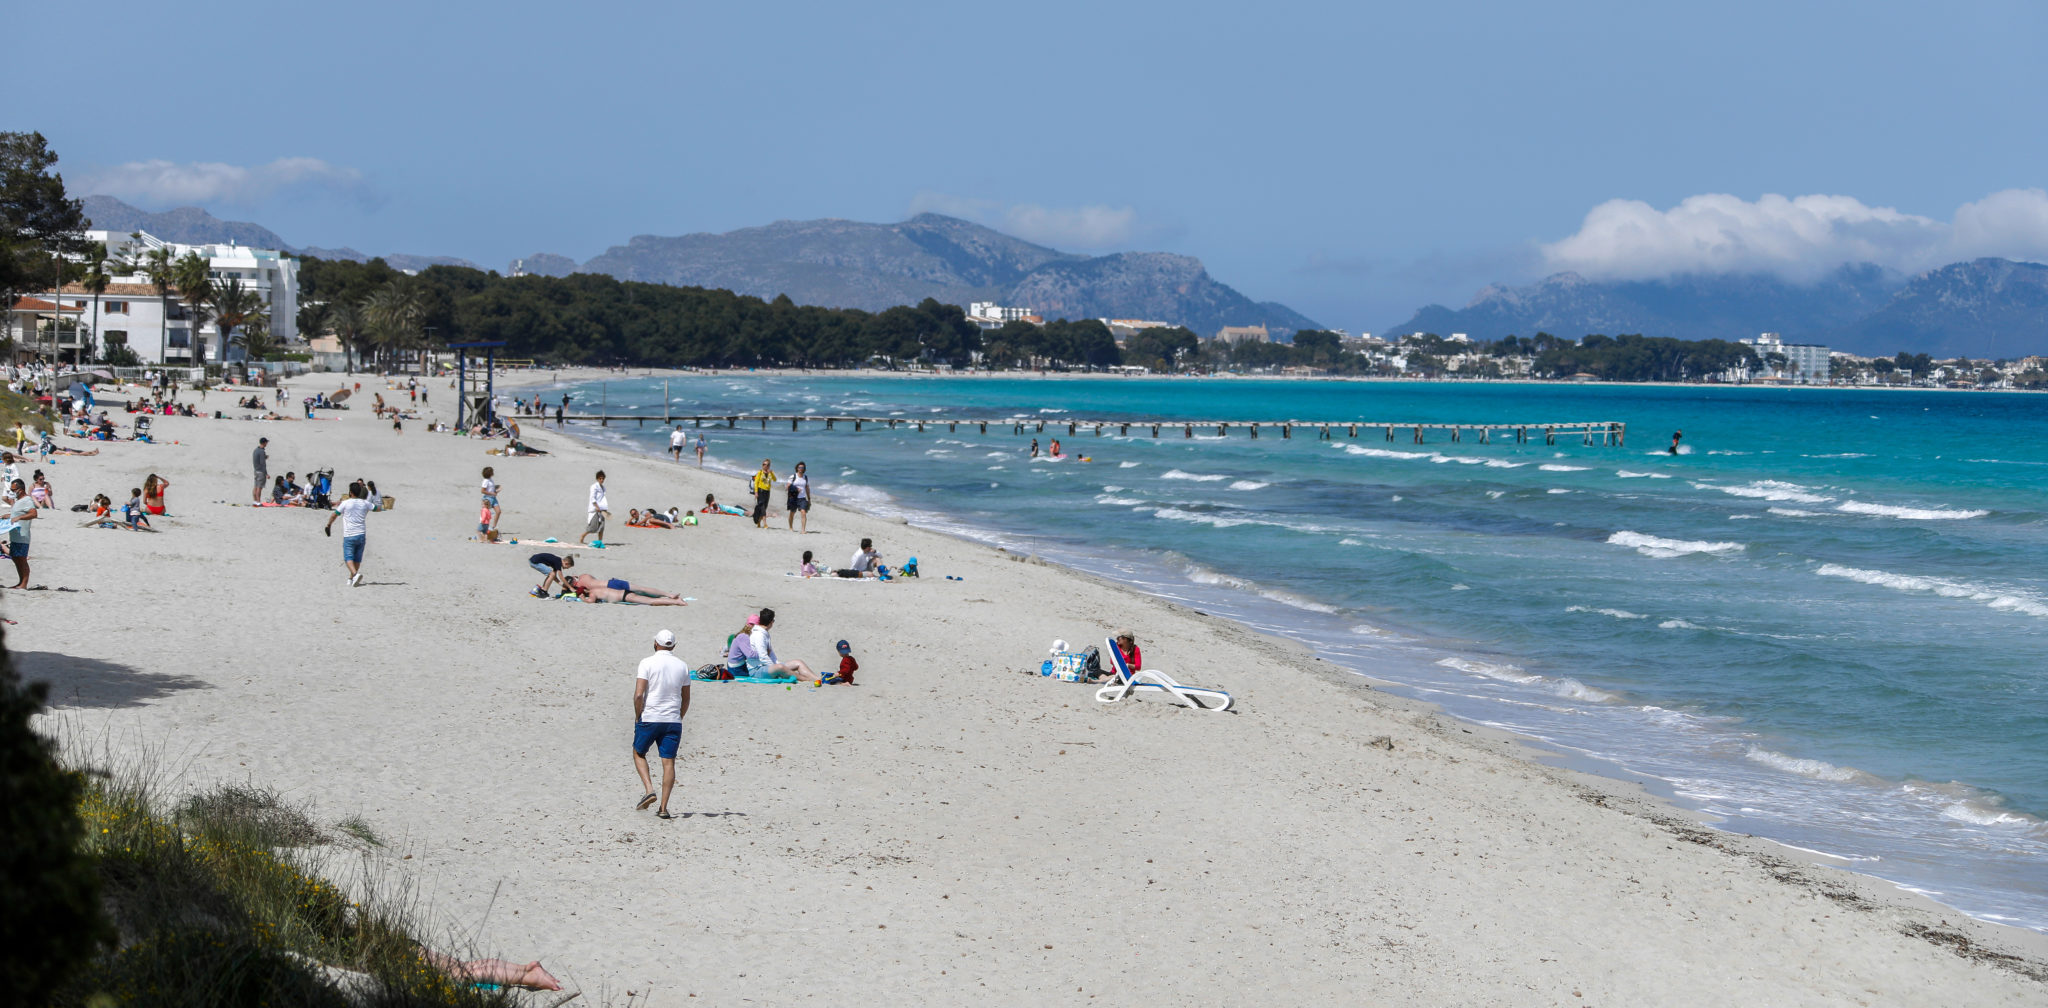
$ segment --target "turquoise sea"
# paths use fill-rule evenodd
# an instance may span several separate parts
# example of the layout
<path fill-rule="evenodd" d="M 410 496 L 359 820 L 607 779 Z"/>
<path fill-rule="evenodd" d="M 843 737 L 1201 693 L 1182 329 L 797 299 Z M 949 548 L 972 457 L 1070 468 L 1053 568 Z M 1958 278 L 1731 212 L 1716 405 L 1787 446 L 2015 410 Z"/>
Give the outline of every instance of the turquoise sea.
<path fill-rule="evenodd" d="M 1640 784 L 1722 827 L 1815 851 L 1981 918 L 2048 932 L 2048 437 L 2048 396 L 1950 392 L 1233 380 L 904 379 L 768 374 L 672 381 L 675 412 L 999 418 L 989 431 L 706 429 L 712 458 L 740 470 L 771 456 L 782 473 L 804 459 L 825 497 L 1082 568 L 1312 646 L 1328 660 L 1387 681 L 1464 719 L 1515 731 L 1572 765 Z M 1378 430 L 1322 442 L 1312 432 L 1215 435 L 1066 433 L 1066 418 L 1489 422 L 1626 421 L 1628 447 L 1531 443 L 1386 440 Z M 663 382 L 643 379 L 576 387 L 577 408 L 662 415 Z M 591 433 L 647 451 L 663 451 L 666 435 L 654 425 Z M 1029 459 L 1028 442 L 1057 437 L 1093 461 Z M 1223 686 L 1256 668 L 1209 672 Z M 1675 429 L 1685 431 L 1681 455 L 1664 451 Z"/>

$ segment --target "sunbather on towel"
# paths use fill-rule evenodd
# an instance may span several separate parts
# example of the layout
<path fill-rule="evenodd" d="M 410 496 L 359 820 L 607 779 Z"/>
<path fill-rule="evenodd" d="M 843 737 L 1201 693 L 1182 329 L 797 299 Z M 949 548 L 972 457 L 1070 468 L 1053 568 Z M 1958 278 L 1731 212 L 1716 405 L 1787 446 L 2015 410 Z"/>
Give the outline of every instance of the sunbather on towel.
<path fill-rule="evenodd" d="M 682 606 L 687 604 L 677 593 L 665 592 L 633 585 L 622 579 L 613 578 L 602 582 L 590 575 L 577 575 L 566 579 L 567 586 L 580 600 L 591 603 L 632 603 L 646 605 Z"/>
<path fill-rule="evenodd" d="M 662 512 L 652 509 L 643 510 L 630 508 L 628 526 L 658 528 L 673 528 L 673 522 Z"/>
<path fill-rule="evenodd" d="M 748 512 L 738 507 L 727 505 L 721 505 L 715 502 L 715 494 L 707 493 L 704 506 L 700 513 L 723 514 L 741 516 L 748 514 Z"/>
<path fill-rule="evenodd" d="M 766 670 L 755 674 L 765 676 L 793 676 L 800 682 L 819 683 L 822 677 L 802 661 L 795 659 L 783 659 L 775 652 L 769 632 L 775 621 L 774 609 L 764 608 L 751 621 L 749 634 L 751 647 L 755 657 L 755 666 Z"/>

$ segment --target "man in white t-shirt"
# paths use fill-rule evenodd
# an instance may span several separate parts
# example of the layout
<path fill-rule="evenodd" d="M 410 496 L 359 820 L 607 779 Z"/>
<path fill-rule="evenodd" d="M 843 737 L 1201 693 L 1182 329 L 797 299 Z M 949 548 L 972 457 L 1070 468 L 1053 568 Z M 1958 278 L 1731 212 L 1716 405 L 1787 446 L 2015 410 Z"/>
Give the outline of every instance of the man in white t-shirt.
<path fill-rule="evenodd" d="M 594 534 L 598 536 L 601 543 L 605 521 L 609 513 L 606 493 L 604 485 L 606 476 L 602 470 L 595 473 L 595 480 L 590 487 L 586 520 L 586 528 L 578 541 L 582 545 Z"/>
<path fill-rule="evenodd" d="M 350 586 L 359 586 L 361 575 L 360 566 L 365 547 L 367 516 L 373 508 L 367 497 L 368 491 L 363 481 L 358 480 L 349 484 L 349 497 L 336 506 L 323 532 L 331 537 L 336 519 L 342 520 L 344 564 Z"/>
<path fill-rule="evenodd" d="M 678 423 L 670 437 L 670 449 L 673 461 L 680 462 L 680 454 L 686 444 L 688 439 L 682 426 Z"/>
<path fill-rule="evenodd" d="M 650 746 L 656 747 L 663 769 L 657 816 L 670 820 L 669 801 L 675 781 L 675 757 L 681 734 L 681 723 L 689 708 L 691 669 L 673 654 L 675 638 L 671 631 L 663 628 L 654 635 L 655 652 L 638 664 L 633 700 L 636 720 L 633 747 L 633 763 L 645 793 L 635 808 L 644 810 L 657 799 L 645 754 Z"/>

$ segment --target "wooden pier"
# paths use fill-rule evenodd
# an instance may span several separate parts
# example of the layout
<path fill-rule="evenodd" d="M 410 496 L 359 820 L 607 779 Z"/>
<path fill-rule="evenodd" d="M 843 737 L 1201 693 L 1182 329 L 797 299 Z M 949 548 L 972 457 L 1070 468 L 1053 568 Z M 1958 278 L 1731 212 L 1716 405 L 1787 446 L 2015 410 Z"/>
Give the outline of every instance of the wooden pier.
<path fill-rule="evenodd" d="M 980 434 L 1007 428 L 1011 434 L 1042 433 L 1064 427 L 1068 437 L 1088 433 L 1099 437 L 1108 430 L 1127 437 L 1133 429 L 1156 438 L 1177 433 L 1190 440 L 1199 432 L 1221 437 L 1240 430 L 1257 440 L 1263 431 L 1290 440 L 1295 433 L 1313 434 L 1319 440 L 1381 435 L 1385 441 L 1424 444 L 1426 432 L 1446 435 L 1453 444 L 1469 439 L 1487 445 L 1496 437 L 1526 444 L 1539 437 L 1546 444 L 1556 444 L 1558 436 L 1578 436 L 1585 445 L 1625 447 L 1625 423 L 1612 421 L 1519 423 L 1442 423 L 1278 420 L 1258 421 L 980 419 L 737 414 L 708 415 L 565 414 L 563 419 L 609 426 L 613 422 L 658 423 L 666 427 L 689 422 L 694 429 L 709 425 L 734 429 L 743 423 L 764 430 L 787 423 L 790 431 L 801 431 L 805 424 L 821 424 L 826 431 L 848 424 L 856 432 L 870 427 L 887 430 L 940 428 L 955 433 L 963 427 Z M 518 419 L 546 422 L 552 414 L 516 414 Z"/>

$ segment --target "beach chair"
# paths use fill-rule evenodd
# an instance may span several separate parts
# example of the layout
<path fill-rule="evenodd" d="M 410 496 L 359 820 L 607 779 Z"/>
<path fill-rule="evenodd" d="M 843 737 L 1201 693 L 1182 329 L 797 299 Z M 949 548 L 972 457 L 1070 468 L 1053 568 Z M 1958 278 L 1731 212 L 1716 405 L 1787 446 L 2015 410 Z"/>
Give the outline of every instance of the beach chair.
<path fill-rule="evenodd" d="M 1214 711 L 1229 710 L 1233 701 L 1229 694 L 1220 690 L 1183 686 L 1158 670 L 1146 669 L 1132 672 L 1113 639 L 1106 639 L 1102 653 L 1108 660 L 1114 681 L 1098 690 L 1096 700 L 1109 704 L 1129 697 L 1135 692 L 1153 692 L 1164 693 L 1193 708 Z"/>

